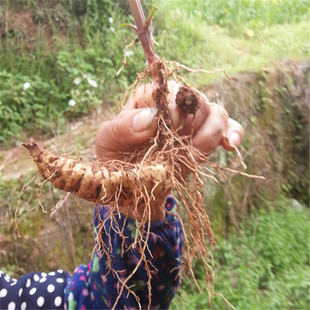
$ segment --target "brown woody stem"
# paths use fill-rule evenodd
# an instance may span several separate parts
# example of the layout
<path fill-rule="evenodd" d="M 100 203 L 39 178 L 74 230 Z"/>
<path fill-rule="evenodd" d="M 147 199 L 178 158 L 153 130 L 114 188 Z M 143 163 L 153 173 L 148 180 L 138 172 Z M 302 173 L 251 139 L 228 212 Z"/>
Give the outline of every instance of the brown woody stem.
<path fill-rule="evenodd" d="M 134 18 L 137 30 L 137 34 L 143 48 L 152 76 L 155 83 L 158 84 L 159 80 L 159 74 L 158 69 L 152 69 L 152 66 L 157 62 L 158 58 L 155 52 L 153 44 L 151 40 L 151 36 L 149 30 L 149 26 L 145 18 L 142 6 L 140 0 L 128 0 L 131 10 L 132 14 Z"/>
<path fill-rule="evenodd" d="M 168 102 L 167 98 L 168 94 L 167 79 L 165 78 L 163 73 L 164 71 L 163 63 L 159 59 L 155 52 L 154 47 L 152 43 L 151 36 L 149 29 L 149 25 L 150 21 L 146 21 L 143 10 L 140 0 L 128 0 L 131 10 L 133 16 L 135 21 L 137 33 L 145 54 L 149 67 L 150 72 L 152 76 L 153 82 L 155 87 L 153 91 L 152 96 L 156 104 L 158 111 L 159 120 L 158 127 L 161 128 L 158 138 L 157 146 L 159 150 L 163 149 L 166 143 L 165 126 L 171 127 L 171 119 L 170 114 L 168 110 Z"/>
<path fill-rule="evenodd" d="M 137 29 L 137 33 L 145 54 L 149 67 L 153 66 L 152 65 L 158 58 L 156 54 L 152 43 L 151 38 L 144 14 L 142 6 L 140 0 L 128 0 L 135 22 Z"/>

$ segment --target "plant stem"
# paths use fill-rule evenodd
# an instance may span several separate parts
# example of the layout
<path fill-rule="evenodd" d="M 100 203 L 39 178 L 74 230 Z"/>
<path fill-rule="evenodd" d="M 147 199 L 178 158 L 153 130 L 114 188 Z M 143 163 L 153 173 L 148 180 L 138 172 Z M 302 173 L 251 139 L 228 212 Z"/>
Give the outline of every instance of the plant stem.
<path fill-rule="evenodd" d="M 158 57 L 155 52 L 151 39 L 150 33 L 148 28 L 148 24 L 146 22 L 142 6 L 140 0 L 128 0 L 131 10 L 132 14 L 134 18 L 137 29 L 137 33 L 145 54 L 149 67 L 150 67 L 157 61 Z"/>
<path fill-rule="evenodd" d="M 131 10 L 133 16 L 135 21 L 137 34 L 142 46 L 149 66 L 150 72 L 152 76 L 154 87 L 155 87 L 152 95 L 156 103 L 156 107 L 158 110 L 158 114 L 166 121 L 166 126 L 170 127 L 171 123 L 170 115 L 168 111 L 167 104 L 167 97 L 168 93 L 167 82 L 164 77 L 163 70 L 163 66 L 155 52 L 151 39 L 151 36 L 149 30 L 149 20 L 147 23 L 146 21 L 143 10 L 140 0 L 128 0 Z M 158 148 L 160 149 L 164 146 L 166 141 L 166 137 L 161 133 L 159 136 Z M 164 127 L 161 120 L 160 122 L 163 127 Z"/>

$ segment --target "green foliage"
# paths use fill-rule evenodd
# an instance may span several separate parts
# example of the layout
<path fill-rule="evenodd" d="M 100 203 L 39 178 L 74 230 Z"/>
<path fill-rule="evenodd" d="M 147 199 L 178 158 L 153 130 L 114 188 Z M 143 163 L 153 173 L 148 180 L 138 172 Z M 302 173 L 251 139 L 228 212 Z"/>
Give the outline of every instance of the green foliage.
<path fill-rule="evenodd" d="M 28 12 L 29 34 L 23 30 L 12 26 L 9 18 L 9 29 L 3 33 L 0 51 L 1 60 L 0 65 L 0 110 L 1 114 L 0 135 L 0 144 L 7 146 L 11 144 L 17 137 L 22 138 L 21 133 L 29 135 L 39 131 L 45 133 L 64 130 L 65 121 L 89 113 L 104 101 L 110 100 L 119 101 L 123 92 L 136 77 L 136 72 L 142 69 L 144 64 L 144 57 L 141 49 L 134 53 L 132 48 L 128 55 L 128 64 L 120 76 L 116 78 L 116 73 L 123 63 L 123 47 L 133 39 L 134 35 L 130 29 L 121 29 L 121 24 L 125 22 L 133 22 L 123 14 L 118 3 L 110 0 L 68 1 L 39 1 L 35 9 L 29 11 L 28 2 L 18 3 L 13 2 L 9 3 L 11 8 L 18 11 L 22 9 Z M 2 12 L 3 20 L 1 29 L 6 29 L 5 21 L 10 14 L 5 12 L 5 6 Z M 30 87 L 24 90 L 25 83 L 29 83 Z"/>
<path fill-rule="evenodd" d="M 259 70 L 276 60 L 284 58 L 296 59 L 307 58 L 309 54 L 308 38 L 309 34 L 307 1 L 193 1 L 169 0 L 171 1 L 153 1 L 158 10 L 154 16 L 155 28 L 155 39 L 160 45 L 156 48 L 159 54 L 168 59 L 175 60 L 193 68 L 201 68 L 209 70 L 216 69 L 224 69 L 228 72 L 253 71 Z M 202 74 L 181 72 L 194 87 L 202 87 L 215 81 L 219 74 L 206 75 Z"/>
<path fill-rule="evenodd" d="M 215 291 L 222 293 L 227 300 L 238 309 L 309 309 L 309 255 L 310 251 L 309 238 L 309 211 L 305 209 L 292 209 L 290 201 L 282 199 L 275 206 L 271 205 L 267 208 L 262 208 L 254 213 L 242 225 L 239 233 L 234 233 L 226 240 L 222 240 L 215 249 L 215 264 L 216 280 Z M 187 278 L 184 283 L 178 295 L 174 301 L 172 309 L 205 309 L 209 308 L 216 309 L 230 308 L 218 295 L 214 299 L 214 305 L 210 307 L 206 293 L 201 296 L 191 283 L 191 279 Z M 198 270 L 194 272 L 199 275 L 199 283 L 203 285 L 204 272 L 197 263 Z"/>
<path fill-rule="evenodd" d="M 171 0 L 167 1 L 163 0 L 154 1 L 156 6 L 161 7 L 165 5 L 165 4 L 172 8 L 176 7 L 179 11 L 181 7 L 188 17 L 191 16 L 198 16 L 207 21 L 208 24 L 213 25 L 218 25 L 222 27 L 230 29 L 231 31 L 236 30 L 240 27 L 248 27 L 256 30 L 278 24 L 283 24 L 288 22 L 288 17 L 290 18 L 290 22 L 295 22 L 300 21 L 303 17 L 309 13 L 309 2 L 306 0 L 275 0 L 271 1 L 265 0 L 258 0 L 254 1 L 250 0 L 240 0 L 236 1 L 232 0 L 224 0 L 218 1 L 208 0 L 204 1 L 196 0 Z"/>
<path fill-rule="evenodd" d="M 135 35 L 132 30 L 120 26 L 125 23 L 134 23 L 125 1 L 74 0 L 70 1 L 63 0 L 53 1 L 22 0 L 24 1 L 10 1 L 0 8 L 0 21 L 1 43 L 0 51 L 1 93 L 0 98 L 2 115 L 6 115 L 6 119 L 2 116 L 1 123 L 0 143 L 6 145 L 12 144 L 14 137 L 22 138 L 22 131 L 28 135 L 39 130 L 44 133 L 58 130 L 62 131 L 66 120 L 88 113 L 106 100 L 117 102 L 128 85 L 134 81 L 138 72 L 146 67 L 142 48 L 131 47 L 127 54 L 128 58 L 126 67 L 118 77 L 114 76 L 123 63 L 123 47 L 134 39 Z M 299 58 L 307 56 L 309 51 L 308 38 L 307 1 L 303 0 L 290 1 L 286 0 L 270 1 L 203 1 L 160 0 L 143 2 L 146 16 L 153 6 L 159 8 L 154 17 L 154 36 L 159 45 L 156 49 L 159 55 L 195 68 L 213 69 L 222 67 L 229 72 L 258 69 L 276 59 L 284 57 Z M 199 87 L 214 80 L 218 75 L 183 74 L 193 86 Z M 25 13 L 13 18 L 21 18 L 20 24 L 27 23 L 27 28 L 16 26 L 10 18 L 12 11 Z M 28 81 L 32 86 L 24 93 L 23 86 Z M 89 80 L 97 82 L 97 88 L 89 84 Z M 73 83 L 80 78 L 80 85 Z"/>
<path fill-rule="evenodd" d="M 62 51 L 58 53 L 56 62 L 60 77 L 65 77 L 65 84 L 67 88 L 65 91 L 70 95 L 66 111 L 70 113 L 71 116 L 75 114 L 85 114 L 100 103 L 100 98 L 102 95 L 102 85 L 101 81 L 96 82 L 96 77 L 94 77 L 95 70 L 94 61 L 86 59 L 89 57 L 95 56 L 95 51 L 90 49 L 85 51 L 82 55 L 77 49 L 71 53 L 67 51 Z"/>
<path fill-rule="evenodd" d="M 64 102 L 64 94 L 60 92 L 57 86 L 52 82 L 48 83 L 37 75 L 28 76 L 20 74 L 15 74 L 5 71 L 0 71 L 0 142 L 5 142 L 5 140 L 15 137 L 15 135 L 23 130 L 31 131 L 40 129 L 46 132 L 51 130 L 50 125 L 46 120 L 47 115 L 51 121 L 57 121 L 61 112 L 65 110 Z"/>

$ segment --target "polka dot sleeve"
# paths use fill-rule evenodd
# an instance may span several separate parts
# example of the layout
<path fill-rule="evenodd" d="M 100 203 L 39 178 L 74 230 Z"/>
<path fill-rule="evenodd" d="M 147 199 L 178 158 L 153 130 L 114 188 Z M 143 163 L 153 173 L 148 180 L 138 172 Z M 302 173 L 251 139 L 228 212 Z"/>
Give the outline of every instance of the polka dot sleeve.
<path fill-rule="evenodd" d="M 112 268 L 117 271 L 117 277 L 108 267 L 108 258 L 98 243 L 96 247 L 96 252 L 92 260 L 87 266 L 83 265 L 78 267 L 68 282 L 65 295 L 66 295 L 65 309 L 111 309 L 119 295 L 121 284 L 134 270 L 141 256 L 137 248 L 131 248 L 135 236 L 136 222 L 121 216 L 116 216 L 114 223 L 107 218 L 110 209 L 106 207 L 100 206 L 95 215 L 94 225 L 95 235 L 100 233 L 104 244 L 111 244 L 110 253 Z M 177 217 L 170 214 L 166 217 L 166 221 L 162 221 L 151 225 L 151 233 L 148 242 L 147 259 L 150 263 L 152 277 L 151 282 L 151 309 L 167 309 L 178 287 L 183 243 L 183 233 L 181 224 Z M 148 277 L 143 264 L 126 284 L 138 298 L 143 309 L 148 308 L 149 298 L 147 281 Z M 119 299 L 116 309 L 136 309 L 140 307 L 134 295 L 125 288 Z M 176 207 L 176 201 L 170 196 L 165 207 L 171 211 Z M 118 227 L 123 227 L 124 238 L 120 237 L 117 231 Z"/>
<path fill-rule="evenodd" d="M 45 273 L 32 272 L 24 275 L 17 280 L 12 278 L 8 275 L 0 271 L 0 309 L 6 309 L 10 310 L 21 309 L 63 309 L 64 305 L 64 292 L 69 274 L 61 270 L 54 271 L 47 274 Z"/>

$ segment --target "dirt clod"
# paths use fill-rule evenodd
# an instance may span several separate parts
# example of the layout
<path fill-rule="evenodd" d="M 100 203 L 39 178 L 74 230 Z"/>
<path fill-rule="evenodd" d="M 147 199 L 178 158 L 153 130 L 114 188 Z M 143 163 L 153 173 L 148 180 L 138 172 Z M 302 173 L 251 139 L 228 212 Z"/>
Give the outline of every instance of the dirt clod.
<path fill-rule="evenodd" d="M 185 113 L 186 114 L 195 114 L 199 106 L 199 100 L 197 95 L 198 94 L 193 91 L 193 89 L 187 86 L 181 86 L 176 96 L 176 104 L 179 110 Z"/>

